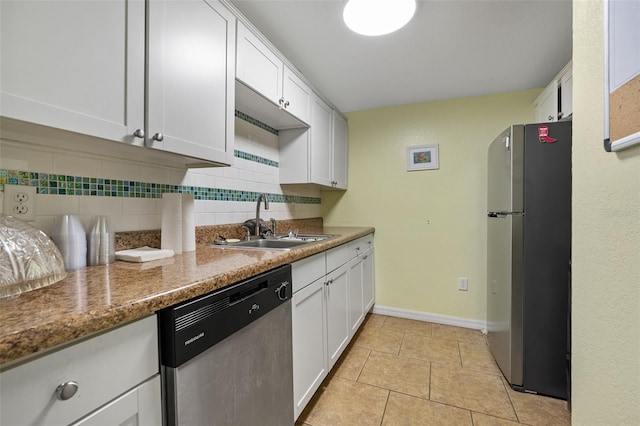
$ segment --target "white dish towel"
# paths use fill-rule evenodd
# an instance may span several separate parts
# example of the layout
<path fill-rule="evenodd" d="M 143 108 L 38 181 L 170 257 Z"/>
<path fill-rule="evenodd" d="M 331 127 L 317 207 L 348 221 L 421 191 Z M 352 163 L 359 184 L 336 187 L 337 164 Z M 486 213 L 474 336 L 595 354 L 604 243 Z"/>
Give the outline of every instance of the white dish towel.
<path fill-rule="evenodd" d="M 118 260 L 141 263 L 156 260 L 172 257 L 174 254 L 173 250 L 167 249 L 159 249 L 146 246 L 139 248 L 119 251 L 115 252 L 116 258 Z"/>

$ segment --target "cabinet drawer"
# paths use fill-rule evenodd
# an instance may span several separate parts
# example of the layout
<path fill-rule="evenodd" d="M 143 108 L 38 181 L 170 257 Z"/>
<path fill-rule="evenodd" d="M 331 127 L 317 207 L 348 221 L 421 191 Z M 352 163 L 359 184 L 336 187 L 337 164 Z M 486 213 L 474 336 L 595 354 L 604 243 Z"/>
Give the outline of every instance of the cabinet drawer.
<path fill-rule="evenodd" d="M 295 262 L 292 265 L 292 271 L 293 293 L 295 293 L 319 278 L 324 276 L 326 271 L 325 258 L 325 253 L 320 253 Z"/>
<path fill-rule="evenodd" d="M 355 257 L 355 254 L 352 255 L 352 251 L 349 246 L 349 244 L 345 244 L 326 251 L 327 265 L 327 273 L 328 273 L 347 263 L 351 258 Z"/>
<path fill-rule="evenodd" d="M 136 386 L 159 372 L 158 361 L 158 345 L 156 316 L 152 316 L 115 329 L 72 345 L 2 372 L 0 378 L 2 385 L 2 396 L 0 404 L 0 424 L 7 425 L 27 424 L 34 425 L 49 425 L 68 424 L 96 409 Z M 77 393 L 67 400 L 59 400 L 56 396 L 56 389 L 60 384 L 74 380 L 78 385 Z"/>
<path fill-rule="evenodd" d="M 352 257 L 357 256 L 373 248 L 373 234 L 371 234 L 361 237 L 349 243 L 349 246 Z"/>

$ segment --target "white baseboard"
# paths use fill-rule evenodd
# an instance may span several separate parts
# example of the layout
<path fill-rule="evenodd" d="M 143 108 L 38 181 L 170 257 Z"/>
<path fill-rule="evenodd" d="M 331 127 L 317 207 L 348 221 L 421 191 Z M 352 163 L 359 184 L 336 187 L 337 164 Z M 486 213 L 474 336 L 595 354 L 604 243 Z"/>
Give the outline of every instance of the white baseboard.
<path fill-rule="evenodd" d="M 431 322 L 446 325 L 461 327 L 478 330 L 482 330 L 486 328 L 486 321 L 475 320 L 471 319 L 449 316 L 418 311 L 409 310 L 397 308 L 374 305 L 374 306 L 371 312 L 377 314 Z"/>

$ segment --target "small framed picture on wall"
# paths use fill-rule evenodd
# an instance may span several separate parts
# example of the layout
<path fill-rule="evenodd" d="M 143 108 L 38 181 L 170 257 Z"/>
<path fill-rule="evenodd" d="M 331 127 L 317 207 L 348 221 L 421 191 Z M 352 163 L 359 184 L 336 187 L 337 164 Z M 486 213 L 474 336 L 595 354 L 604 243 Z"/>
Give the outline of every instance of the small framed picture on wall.
<path fill-rule="evenodd" d="M 435 144 L 429 145 L 411 146 L 407 147 L 407 171 L 430 170 L 439 169 L 439 164 L 438 145 Z"/>

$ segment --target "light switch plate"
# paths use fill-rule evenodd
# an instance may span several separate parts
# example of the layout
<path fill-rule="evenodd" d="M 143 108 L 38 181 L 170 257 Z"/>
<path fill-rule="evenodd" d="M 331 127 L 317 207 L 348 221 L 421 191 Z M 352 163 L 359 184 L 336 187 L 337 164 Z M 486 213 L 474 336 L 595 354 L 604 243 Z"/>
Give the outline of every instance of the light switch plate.
<path fill-rule="evenodd" d="M 468 278 L 464 277 L 459 277 L 458 282 L 458 289 L 461 291 L 468 291 Z"/>
<path fill-rule="evenodd" d="M 6 184 L 4 187 L 3 211 L 5 215 L 14 217 L 23 221 L 35 221 L 36 217 L 36 187 L 17 185 L 12 185 Z"/>

